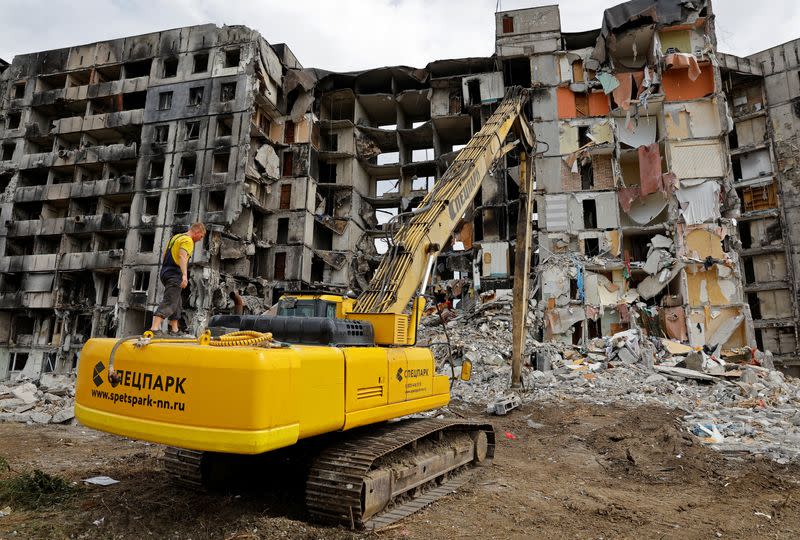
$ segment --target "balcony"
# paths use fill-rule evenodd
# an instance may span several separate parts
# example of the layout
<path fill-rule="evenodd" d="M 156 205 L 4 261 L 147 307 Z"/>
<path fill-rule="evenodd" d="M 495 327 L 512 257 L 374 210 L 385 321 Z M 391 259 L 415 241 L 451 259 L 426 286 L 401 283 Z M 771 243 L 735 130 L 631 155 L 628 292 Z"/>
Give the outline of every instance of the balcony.
<path fill-rule="evenodd" d="M 51 133 L 55 135 L 63 135 L 71 133 L 90 132 L 99 132 L 143 125 L 144 109 L 135 109 L 135 110 L 89 115 L 82 117 L 78 116 L 55 120 L 53 123 L 54 127 Z"/>
<path fill-rule="evenodd" d="M 69 166 L 80 164 L 87 164 L 129 160 L 136 160 L 138 156 L 138 147 L 136 143 L 129 144 L 115 144 L 92 146 L 74 150 L 61 150 L 57 152 L 50 152 L 24 155 L 20 161 L 19 169 L 30 169 L 40 167 Z M 128 114 L 126 112 L 112 114 Z M 132 113 L 141 111 L 128 111 Z"/>
<path fill-rule="evenodd" d="M 129 214 L 117 214 L 105 213 L 100 215 L 78 216 L 73 217 L 10 221 L 6 223 L 7 237 L 22 237 L 42 235 L 79 234 L 101 232 L 125 232 L 128 228 Z"/>
<path fill-rule="evenodd" d="M 132 193 L 134 188 L 134 180 L 132 176 L 123 176 L 116 178 L 102 180 L 22 187 L 16 189 L 14 198 L 15 202 L 28 202 L 44 200 L 58 200 L 83 197 L 95 197 L 119 194 Z"/>
<path fill-rule="evenodd" d="M 145 91 L 149 84 L 149 76 L 105 82 L 101 83 L 54 89 L 35 93 L 32 100 L 32 107 L 38 107 L 55 104 L 61 101 L 82 101 L 138 91 Z"/>

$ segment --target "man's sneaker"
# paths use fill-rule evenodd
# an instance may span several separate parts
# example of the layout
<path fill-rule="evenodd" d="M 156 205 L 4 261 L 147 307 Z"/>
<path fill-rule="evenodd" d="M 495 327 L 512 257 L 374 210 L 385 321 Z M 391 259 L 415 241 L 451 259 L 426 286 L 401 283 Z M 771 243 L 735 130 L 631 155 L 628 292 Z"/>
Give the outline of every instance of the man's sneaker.
<path fill-rule="evenodd" d="M 193 338 L 196 337 L 181 331 L 174 332 L 171 330 L 169 330 L 167 335 L 171 338 Z"/>
<path fill-rule="evenodd" d="M 167 335 L 164 331 L 159 329 L 160 330 L 151 330 L 152 334 L 153 334 L 153 338 L 163 338 L 167 337 Z"/>

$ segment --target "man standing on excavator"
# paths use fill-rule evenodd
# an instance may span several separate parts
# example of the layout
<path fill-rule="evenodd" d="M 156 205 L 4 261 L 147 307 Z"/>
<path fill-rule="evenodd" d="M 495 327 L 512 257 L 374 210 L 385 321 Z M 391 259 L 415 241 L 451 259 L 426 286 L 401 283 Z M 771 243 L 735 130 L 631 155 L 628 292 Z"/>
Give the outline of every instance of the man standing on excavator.
<path fill-rule="evenodd" d="M 182 312 L 182 302 L 181 291 L 188 286 L 188 262 L 193 253 L 195 243 L 203 239 L 206 234 L 206 227 L 201 223 L 194 223 L 186 233 L 180 233 L 171 237 L 163 256 L 160 278 L 165 288 L 162 301 L 155 312 L 150 330 L 157 336 L 165 335 L 160 327 L 165 319 L 169 319 L 169 328 L 168 335 L 175 336 L 180 334 L 178 323 Z"/>

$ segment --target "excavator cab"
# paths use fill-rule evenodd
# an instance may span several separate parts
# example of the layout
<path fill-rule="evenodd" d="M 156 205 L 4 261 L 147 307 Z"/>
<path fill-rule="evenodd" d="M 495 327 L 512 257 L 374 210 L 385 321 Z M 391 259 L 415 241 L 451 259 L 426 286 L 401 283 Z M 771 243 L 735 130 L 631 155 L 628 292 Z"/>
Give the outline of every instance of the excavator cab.
<path fill-rule="evenodd" d="M 328 293 L 306 292 L 286 293 L 279 300 L 277 306 L 277 315 L 291 317 L 319 317 L 344 319 L 346 313 L 352 312 L 355 301 L 351 296 Z"/>

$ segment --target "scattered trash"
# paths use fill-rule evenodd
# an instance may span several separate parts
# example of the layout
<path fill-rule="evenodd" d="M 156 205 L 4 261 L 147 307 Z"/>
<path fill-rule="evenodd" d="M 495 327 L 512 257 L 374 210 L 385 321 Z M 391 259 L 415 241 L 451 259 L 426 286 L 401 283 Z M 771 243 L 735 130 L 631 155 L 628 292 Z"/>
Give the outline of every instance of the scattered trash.
<path fill-rule="evenodd" d="M 92 525 L 98 526 L 98 527 L 103 525 L 105 520 L 105 517 L 101 517 L 101 518 L 96 520 L 92 522 L 94 524 Z"/>
<path fill-rule="evenodd" d="M 757 511 L 753 513 L 755 514 L 754 515 L 761 517 L 763 517 L 769 520 L 773 519 L 772 518 L 772 516 L 768 514 Z"/>
<path fill-rule="evenodd" d="M 107 486 L 119 483 L 119 481 L 114 479 L 107 476 L 98 476 L 82 480 L 84 483 L 102 486 Z"/>
<path fill-rule="evenodd" d="M 544 424 L 535 422 L 531 420 L 527 420 L 527 425 L 532 429 L 540 429 L 544 427 Z"/>
<path fill-rule="evenodd" d="M 0 517 L 2 517 L 10 515 L 12 512 L 12 510 L 10 506 L 3 507 L 5 508 L 0 509 Z"/>
<path fill-rule="evenodd" d="M 508 431 L 506 431 L 505 434 L 505 438 L 511 440 L 517 440 L 518 437 L 512 433 Z"/>

